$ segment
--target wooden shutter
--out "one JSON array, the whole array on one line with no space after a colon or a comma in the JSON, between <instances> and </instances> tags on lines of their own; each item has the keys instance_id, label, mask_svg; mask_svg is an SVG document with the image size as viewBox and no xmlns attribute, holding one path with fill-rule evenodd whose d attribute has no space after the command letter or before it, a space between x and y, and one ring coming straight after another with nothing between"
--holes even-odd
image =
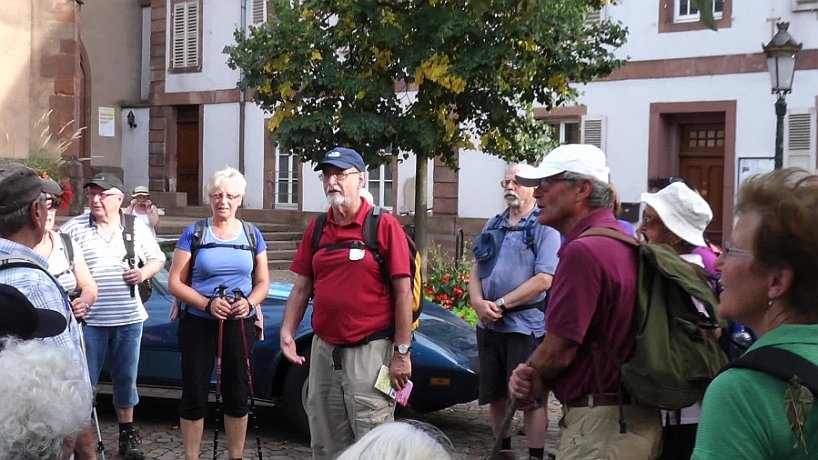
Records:
<instances>
[{"instance_id":1,"label":"wooden shutter","mask_svg":"<svg viewBox=\"0 0 818 460\"><path fill-rule=\"evenodd\" d=\"M604 6L596 10L591 10L586 16L586 24L596 23L600 22L606 18L606 13Z\"/></svg>"},{"instance_id":2,"label":"wooden shutter","mask_svg":"<svg viewBox=\"0 0 818 460\"><path fill-rule=\"evenodd\" d=\"M816 113L814 109L808 110L792 110L788 115L785 122L784 153L784 167L799 167L811 171L815 170L816 128Z\"/></svg>"},{"instance_id":3,"label":"wooden shutter","mask_svg":"<svg viewBox=\"0 0 818 460\"><path fill-rule=\"evenodd\" d=\"M253 25L258 25L262 24L266 21L267 15L267 0L252 0L251 23Z\"/></svg>"},{"instance_id":4,"label":"wooden shutter","mask_svg":"<svg viewBox=\"0 0 818 460\"><path fill-rule=\"evenodd\" d=\"M792 0L792 11L814 11L818 10L818 0Z\"/></svg>"},{"instance_id":5,"label":"wooden shutter","mask_svg":"<svg viewBox=\"0 0 818 460\"><path fill-rule=\"evenodd\" d=\"M194 1L182 2L173 4L173 49L172 60L173 68L187 68L199 66L199 1Z\"/></svg>"},{"instance_id":6,"label":"wooden shutter","mask_svg":"<svg viewBox=\"0 0 818 460\"><path fill-rule=\"evenodd\" d=\"M581 120L581 143L594 145L605 151L606 138L605 117L597 115L584 115Z\"/></svg>"}]
</instances>

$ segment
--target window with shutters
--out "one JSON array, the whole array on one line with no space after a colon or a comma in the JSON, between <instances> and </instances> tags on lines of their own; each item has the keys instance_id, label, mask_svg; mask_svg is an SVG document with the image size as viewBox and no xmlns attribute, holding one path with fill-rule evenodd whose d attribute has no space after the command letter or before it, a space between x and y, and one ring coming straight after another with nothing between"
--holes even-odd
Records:
<instances>
[{"instance_id":1,"label":"window with shutters","mask_svg":"<svg viewBox=\"0 0 818 460\"><path fill-rule=\"evenodd\" d=\"M784 167L800 167L810 171L814 171L815 160L816 138L816 117L815 110L803 110L793 109L787 116L787 120L785 124L785 140L784 144L786 149L784 161Z\"/></svg>"},{"instance_id":2,"label":"window with shutters","mask_svg":"<svg viewBox=\"0 0 818 460\"><path fill-rule=\"evenodd\" d=\"M200 0L177 1L173 0L171 12L172 35L171 40L171 57L170 68L171 72L192 72L201 71L201 23L202 13Z\"/></svg>"},{"instance_id":3,"label":"window with shutters","mask_svg":"<svg viewBox=\"0 0 818 460\"><path fill-rule=\"evenodd\" d=\"M800 11L814 11L818 10L818 0L792 0L792 10L797 12Z\"/></svg>"},{"instance_id":4,"label":"window with shutters","mask_svg":"<svg viewBox=\"0 0 818 460\"><path fill-rule=\"evenodd\" d=\"M386 209L392 209L394 205L393 184L393 175L392 164L390 163L369 170L368 177L368 184L367 188L372 195L374 200L374 204L382 207Z\"/></svg>"},{"instance_id":5,"label":"window with shutters","mask_svg":"<svg viewBox=\"0 0 818 460\"><path fill-rule=\"evenodd\" d=\"M251 10L250 12L251 16L250 20L250 24L255 26L260 25L266 22L268 14L268 0L252 0Z\"/></svg>"},{"instance_id":6,"label":"window with shutters","mask_svg":"<svg viewBox=\"0 0 818 460\"><path fill-rule=\"evenodd\" d=\"M580 139L580 118L574 118L573 119L561 120L556 120L550 119L544 120L545 124L549 126L549 134L551 139L558 140L560 144L566 144L579 143Z\"/></svg>"},{"instance_id":7,"label":"window with shutters","mask_svg":"<svg viewBox=\"0 0 818 460\"><path fill-rule=\"evenodd\" d=\"M605 151L606 147L606 121L604 116L594 115L584 115L581 119L581 127L580 132L581 136L580 143L594 145Z\"/></svg>"}]
</instances>

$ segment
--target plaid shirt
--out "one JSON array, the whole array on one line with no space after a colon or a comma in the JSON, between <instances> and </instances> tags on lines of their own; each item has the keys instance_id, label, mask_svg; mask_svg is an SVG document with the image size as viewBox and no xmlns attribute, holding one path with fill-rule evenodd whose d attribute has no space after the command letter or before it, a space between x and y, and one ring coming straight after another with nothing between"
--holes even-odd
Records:
<instances>
[{"instance_id":1,"label":"plaid shirt","mask_svg":"<svg viewBox=\"0 0 818 460\"><path fill-rule=\"evenodd\" d=\"M22 267L4 268L0 267L0 283L13 286L29 299L34 306L38 308L54 310L64 315L68 323L66 330L57 336L41 339L42 341L70 351L81 366L86 369L86 378L88 374L83 353L80 347L80 329L61 290L53 279L45 271ZM0 259L15 258L27 259L37 263L43 267L47 267L47 260L31 249L8 239L0 238ZM90 392L90 379L88 382Z\"/></svg>"}]
</instances>

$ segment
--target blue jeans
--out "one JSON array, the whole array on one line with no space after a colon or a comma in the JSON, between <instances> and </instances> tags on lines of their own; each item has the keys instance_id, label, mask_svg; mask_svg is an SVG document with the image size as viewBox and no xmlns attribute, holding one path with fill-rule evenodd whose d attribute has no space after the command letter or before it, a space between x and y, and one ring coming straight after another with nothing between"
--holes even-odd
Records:
<instances>
[{"instance_id":1,"label":"blue jeans","mask_svg":"<svg viewBox=\"0 0 818 460\"><path fill-rule=\"evenodd\" d=\"M124 409L136 406L139 401L136 382L143 326L141 322L128 325L105 327L85 325L83 329L85 339L87 360L92 385L96 388L99 380L100 372L106 357L110 351L109 367L113 386L113 405L117 408Z\"/></svg>"}]
</instances>

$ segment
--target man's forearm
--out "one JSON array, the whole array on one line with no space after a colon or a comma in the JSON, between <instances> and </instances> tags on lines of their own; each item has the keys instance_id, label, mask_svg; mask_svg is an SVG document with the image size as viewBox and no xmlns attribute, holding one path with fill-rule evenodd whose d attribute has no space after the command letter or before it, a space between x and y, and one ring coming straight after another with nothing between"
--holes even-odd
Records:
<instances>
[{"instance_id":1,"label":"man's forearm","mask_svg":"<svg viewBox=\"0 0 818 460\"><path fill-rule=\"evenodd\" d=\"M503 297L507 309L529 304L542 293L551 287L552 276L544 273L538 273L531 278Z\"/></svg>"},{"instance_id":2,"label":"man's forearm","mask_svg":"<svg viewBox=\"0 0 818 460\"><path fill-rule=\"evenodd\" d=\"M409 344L411 341L412 327L412 313L413 307L412 302L413 300L410 289L410 282L408 277L403 277L398 279L393 280L393 290L395 294L395 335L394 339L396 344Z\"/></svg>"}]
</instances>

